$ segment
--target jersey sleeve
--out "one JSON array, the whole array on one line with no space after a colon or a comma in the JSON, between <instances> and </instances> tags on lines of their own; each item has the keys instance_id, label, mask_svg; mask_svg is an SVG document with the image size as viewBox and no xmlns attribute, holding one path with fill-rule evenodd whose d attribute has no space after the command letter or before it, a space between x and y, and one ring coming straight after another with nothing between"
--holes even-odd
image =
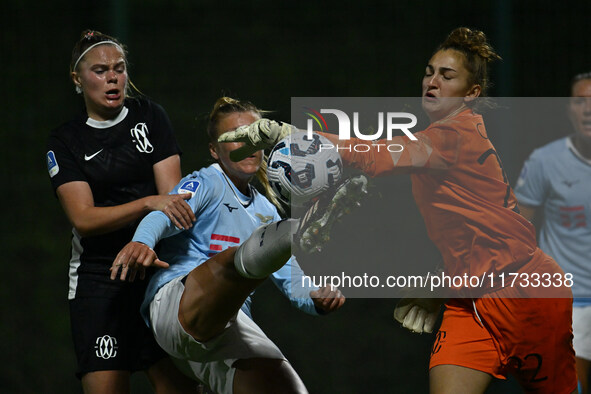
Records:
<instances>
[{"instance_id":1,"label":"jersey sleeve","mask_svg":"<svg viewBox=\"0 0 591 394\"><path fill-rule=\"evenodd\" d=\"M175 227L168 217L162 211L154 211L145 216L138 226L132 239L133 242L140 242L145 244L151 248L154 248L159 241L164 238L175 235L181 232L182 230Z\"/></svg>"},{"instance_id":2,"label":"jersey sleeve","mask_svg":"<svg viewBox=\"0 0 591 394\"><path fill-rule=\"evenodd\" d=\"M195 172L183 178L173 189L169 194L182 194L191 193L191 198L186 201L191 207L197 218L199 218L199 216L208 205L216 205L221 197L223 196L224 186L219 177L207 175L200 172Z\"/></svg>"},{"instance_id":3,"label":"jersey sleeve","mask_svg":"<svg viewBox=\"0 0 591 394\"><path fill-rule=\"evenodd\" d=\"M154 164L169 157L177 154L181 154L181 150L175 137L172 124L166 112L162 106L154 102L149 101L154 124L151 128L153 135L152 135L154 150L152 154L152 158Z\"/></svg>"},{"instance_id":4,"label":"jersey sleeve","mask_svg":"<svg viewBox=\"0 0 591 394\"><path fill-rule=\"evenodd\" d=\"M73 154L64 142L54 134L52 132L47 145L48 150L46 154L47 166L48 171L52 185L55 191L60 185L74 181L80 181L89 182L78 164Z\"/></svg>"},{"instance_id":5,"label":"jersey sleeve","mask_svg":"<svg viewBox=\"0 0 591 394\"><path fill-rule=\"evenodd\" d=\"M515 194L519 202L535 207L543 205L548 191L549 183L544 170L543 165L544 162L541 154L536 151L534 151L527 160L524 165L517 181L515 189Z\"/></svg>"},{"instance_id":6,"label":"jersey sleeve","mask_svg":"<svg viewBox=\"0 0 591 394\"><path fill-rule=\"evenodd\" d=\"M167 216L162 211L155 211L148 214L140 223L131 241L144 243L152 248L162 239L173 236L187 230L177 228ZM199 220L199 214L211 195L208 191L215 190L215 187L202 187L202 183L204 182L204 178L200 177L197 173L193 173L180 181L169 194L175 194L192 193L191 198L187 202Z\"/></svg>"},{"instance_id":7,"label":"jersey sleeve","mask_svg":"<svg viewBox=\"0 0 591 394\"><path fill-rule=\"evenodd\" d=\"M460 152L461 138L459 134L454 128L442 125L442 126L431 127L426 130L414 134L417 140L412 140L406 136L397 136L389 140L378 140L370 145L365 141L360 139L338 140L338 150L344 162L351 166L360 170L372 177L395 173L410 173L445 170L454 165ZM356 148L361 144L363 149Z\"/></svg>"},{"instance_id":8,"label":"jersey sleeve","mask_svg":"<svg viewBox=\"0 0 591 394\"><path fill-rule=\"evenodd\" d=\"M306 313L313 315L319 315L310 296L310 292L319 289L311 285L310 281L303 280L305 275L294 255L281 269L271 275L271 280L278 288L290 301L292 305Z\"/></svg>"}]
</instances>

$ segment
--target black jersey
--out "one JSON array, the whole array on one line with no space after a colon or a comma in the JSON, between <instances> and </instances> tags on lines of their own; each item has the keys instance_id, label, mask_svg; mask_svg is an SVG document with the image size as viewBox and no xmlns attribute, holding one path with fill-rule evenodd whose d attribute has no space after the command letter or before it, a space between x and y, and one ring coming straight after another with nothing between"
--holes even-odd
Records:
<instances>
[{"instance_id":1,"label":"black jersey","mask_svg":"<svg viewBox=\"0 0 591 394\"><path fill-rule=\"evenodd\" d=\"M120 205L147 196L157 194L153 169L154 164L180 152L169 118L161 106L145 98L126 99L122 112L116 119L103 122L98 122L88 118L85 111L51 132L48 145L47 161L49 174L54 190L63 184L74 181L86 181L92 190L95 206L100 207ZM109 269L118 252L130 241L138 223L136 222L116 231L96 236L82 237L73 229L72 256L70 264L70 300L76 296L110 294L120 281L109 281ZM94 286L82 286L85 277L98 281L102 291Z\"/></svg>"}]
</instances>

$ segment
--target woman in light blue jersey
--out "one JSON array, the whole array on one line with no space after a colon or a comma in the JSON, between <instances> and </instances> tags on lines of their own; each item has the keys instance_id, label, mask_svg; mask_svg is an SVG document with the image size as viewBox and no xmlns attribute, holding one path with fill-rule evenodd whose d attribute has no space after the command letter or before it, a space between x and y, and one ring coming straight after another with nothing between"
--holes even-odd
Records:
<instances>
[{"instance_id":1,"label":"woman in light blue jersey","mask_svg":"<svg viewBox=\"0 0 591 394\"><path fill-rule=\"evenodd\" d=\"M186 176L174 189L172 193L192 193L188 202L197 218L193 227L187 230L178 228L163 214L148 215L140 224L131 242L122 249L112 266L111 278L123 280L152 265L161 267L150 280L141 312L160 345L176 360L179 368L189 375L204 382L216 393L307 393L304 384L278 348L249 317L241 308L253 290L269 276L295 306L310 314L327 313L340 308L345 300L338 290L310 288L303 285L302 272L291 253L292 220L281 220L275 206L249 183L256 175L269 191L263 164L263 151L258 151L238 162L230 161L229 153L240 147L243 143L217 143L218 137L222 134L260 119L260 111L251 103L224 97L217 100L209 120L210 153L217 163ZM160 240L160 255L164 261L160 261L153 249Z\"/></svg>"},{"instance_id":2,"label":"woman in light blue jersey","mask_svg":"<svg viewBox=\"0 0 591 394\"><path fill-rule=\"evenodd\" d=\"M575 76L571 84L571 96L568 109L574 133L545 145L532 153L522 169L515 191L523 215L531 221L537 213L543 211L544 217L540 230L539 239L540 248L555 259L565 272L573 274L574 284L572 289L574 298L573 311L573 344L576 355L577 373L582 393L588 393L588 376L591 365L591 172L591 72Z\"/></svg>"}]
</instances>

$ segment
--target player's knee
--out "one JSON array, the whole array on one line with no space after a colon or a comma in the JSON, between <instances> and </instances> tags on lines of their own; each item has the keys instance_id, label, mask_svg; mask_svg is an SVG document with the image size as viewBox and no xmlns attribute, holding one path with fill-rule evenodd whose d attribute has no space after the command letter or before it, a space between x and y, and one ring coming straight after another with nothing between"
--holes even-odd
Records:
<instances>
[{"instance_id":1,"label":"player's knee","mask_svg":"<svg viewBox=\"0 0 591 394\"><path fill-rule=\"evenodd\" d=\"M208 319L198 314L192 314L190 317L179 314L179 320L184 330L192 336L196 340L200 342L205 342L220 334L224 329L227 323L220 321L217 319Z\"/></svg>"}]
</instances>

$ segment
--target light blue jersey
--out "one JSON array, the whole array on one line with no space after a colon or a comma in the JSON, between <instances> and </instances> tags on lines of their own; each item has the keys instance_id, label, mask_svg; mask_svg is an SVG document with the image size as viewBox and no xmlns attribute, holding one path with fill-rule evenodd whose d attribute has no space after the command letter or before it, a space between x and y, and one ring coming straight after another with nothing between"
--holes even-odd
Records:
<instances>
[{"instance_id":1,"label":"light blue jersey","mask_svg":"<svg viewBox=\"0 0 591 394\"><path fill-rule=\"evenodd\" d=\"M133 241L141 242L153 248L160 241L159 258L171 265L166 269L158 269L150 280L141 310L143 316L149 326L149 305L159 289L174 278L187 275L190 271L221 251L233 246L238 246L248 238L255 229L262 225L281 219L273 205L254 188L250 187L250 198L237 190L218 164L213 164L182 179L171 193L192 193L191 199L187 201L195 213L198 221L188 230L181 230L175 227L166 215L160 211L152 212L144 218L136 230ZM290 300L293 305L309 314L318 314L308 293L318 288L302 286L303 272L293 256L284 266L270 277L275 284ZM250 317L250 296L241 308Z\"/></svg>"},{"instance_id":2,"label":"light blue jersey","mask_svg":"<svg viewBox=\"0 0 591 394\"><path fill-rule=\"evenodd\" d=\"M539 243L540 248L556 260L566 273L572 273L574 281L573 292L575 299L575 305L591 304L591 299L580 299L584 297L591 297L591 162L581 156L573 145L569 136L553 142L535 150L526 162L522 170L515 189L518 200L524 204L536 207L543 206L544 220L540 230Z\"/></svg>"}]
</instances>

